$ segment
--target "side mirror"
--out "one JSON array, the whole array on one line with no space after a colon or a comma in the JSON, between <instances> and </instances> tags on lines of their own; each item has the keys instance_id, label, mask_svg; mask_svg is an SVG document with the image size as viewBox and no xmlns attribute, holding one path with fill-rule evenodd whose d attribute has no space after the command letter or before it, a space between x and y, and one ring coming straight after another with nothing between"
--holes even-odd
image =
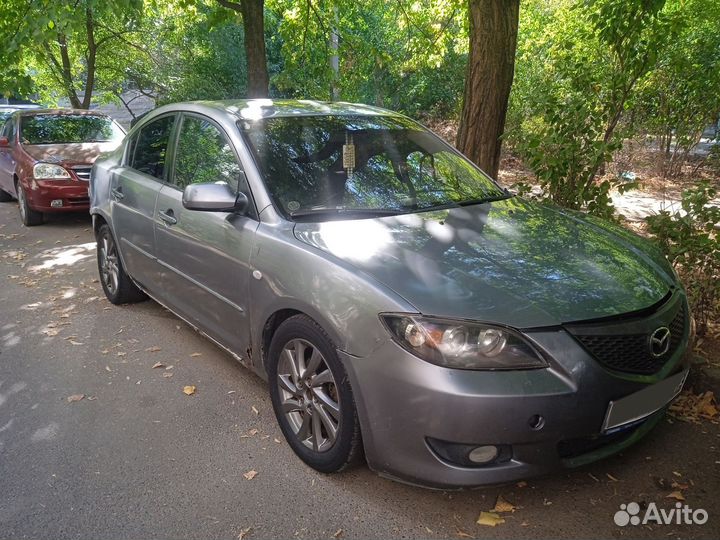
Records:
<instances>
[{"instance_id":1,"label":"side mirror","mask_svg":"<svg viewBox=\"0 0 720 540\"><path fill-rule=\"evenodd\" d=\"M247 196L243 193L236 193L226 184L204 183L206 184L192 184L187 186L183 193L182 201L185 208L190 210L220 212L231 212L242 213L247 209L249 202Z\"/></svg>"},{"instance_id":2,"label":"side mirror","mask_svg":"<svg viewBox=\"0 0 720 540\"><path fill-rule=\"evenodd\" d=\"M3 136L4 137L0 137L0 147L9 147L9 142L8 138Z\"/></svg>"}]
</instances>

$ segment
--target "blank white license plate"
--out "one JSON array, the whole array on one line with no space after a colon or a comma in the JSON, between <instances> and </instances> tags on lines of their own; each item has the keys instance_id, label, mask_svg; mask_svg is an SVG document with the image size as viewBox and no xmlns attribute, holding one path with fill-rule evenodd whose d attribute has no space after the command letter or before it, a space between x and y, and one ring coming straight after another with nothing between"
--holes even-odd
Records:
<instances>
[{"instance_id":1,"label":"blank white license plate","mask_svg":"<svg viewBox=\"0 0 720 540\"><path fill-rule=\"evenodd\" d=\"M661 381L635 393L616 401L610 401L603 425L603 433L623 425L632 423L648 416L665 406L677 396L682 389L688 374L688 369Z\"/></svg>"}]
</instances>

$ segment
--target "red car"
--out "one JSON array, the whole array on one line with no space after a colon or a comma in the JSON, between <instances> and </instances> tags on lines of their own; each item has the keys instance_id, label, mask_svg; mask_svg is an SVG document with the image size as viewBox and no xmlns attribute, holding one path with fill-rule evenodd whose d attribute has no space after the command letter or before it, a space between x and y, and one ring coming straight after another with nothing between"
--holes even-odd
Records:
<instances>
[{"instance_id":1,"label":"red car","mask_svg":"<svg viewBox=\"0 0 720 540\"><path fill-rule=\"evenodd\" d=\"M121 126L109 117L92 111L67 109L53 110L20 110L11 115L0 132L0 201L5 202L17 199L22 220L26 226L42 224L44 213L89 210L88 190L90 173L93 163L100 154L118 147L125 133Z\"/></svg>"}]
</instances>

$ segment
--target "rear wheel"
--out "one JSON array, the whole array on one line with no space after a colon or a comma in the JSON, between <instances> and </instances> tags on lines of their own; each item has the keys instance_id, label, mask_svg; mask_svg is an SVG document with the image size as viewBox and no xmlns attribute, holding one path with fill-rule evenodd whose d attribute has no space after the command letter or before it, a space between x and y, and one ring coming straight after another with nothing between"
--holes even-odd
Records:
<instances>
[{"instance_id":1,"label":"rear wheel","mask_svg":"<svg viewBox=\"0 0 720 540\"><path fill-rule=\"evenodd\" d=\"M318 471L326 473L338 472L360 460L362 449L359 424L352 390L345 370L329 337L319 325L305 315L296 315L282 323L273 337L269 352L269 373L270 391L274 410L284 436L295 453L307 464Z\"/></svg>"},{"instance_id":2,"label":"rear wheel","mask_svg":"<svg viewBox=\"0 0 720 540\"><path fill-rule=\"evenodd\" d=\"M118 304L140 302L148 297L134 284L123 268L114 238L108 225L104 224L100 228L97 235L97 258L101 284L106 296L111 303Z\"/></svg>"},{"instance_id":3,"label":"rear wheel","mask_svg":"<svg viewBox=\"0 0 720 540\"><path fill-rule=\"evenodd\" d=\"M14 199L13 198L10 194L0 189L0 202L10 202Z\"/></svg>"},{"instance_id":4,"label":"rear wheel","mask_svg":"<svg viewBox=\"0 0 720 540\"><path fill-rule=\"evenodd\" d=\"M29 226L35 226L43 223L43 213L30 208L26 195L21 183L19 181L16 186L18 197L18 203L21 219L24 225Z\"/></svg>"}]
</instances>

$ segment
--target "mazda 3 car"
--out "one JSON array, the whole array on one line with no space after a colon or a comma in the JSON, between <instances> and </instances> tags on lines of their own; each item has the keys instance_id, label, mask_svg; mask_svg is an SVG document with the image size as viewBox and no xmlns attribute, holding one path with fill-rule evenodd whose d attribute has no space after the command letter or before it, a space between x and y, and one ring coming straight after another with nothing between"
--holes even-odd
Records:
<instances>
[{"instance_id":1,"label":"mazda 3 car","mask_svg":"<svg viewBox=\"0 0 720 540\"><path fill-rule=\"evenodd\" d=\"M392 112L363 105L306 101L253 100L184 103L159 107L136 124L118 149L96 161L91 178L91 202L101 282L108 299L116 304L154 298L266 380L279 426L292 449L305 463L321 472L337 472L363 458L378 473L401 481L438 488L473 486L510 481L573 467L613 454L638 440L656 424L688 375L684 358L691 338L691 319L685 293L668 262L652 245L618 226L578 213L531 202L508 193L466 158L413 120Z\"/></svg>"},{"instance_id":2,"label":"mazda 3 car","mask_svg":"<svg viewBox=\"0 0 720 540\"><path fill-rule=\"evenodd\" d=\"M0 202L8 202L17 199L21 219L26 226L40 225L46 213L74 211L87 211L89 207L88 186L91 167L99 154L116 148L122 140L124 132L120 125L106 115L85 110L24 108L10 114L0 132Z\"/></svg>"}]
</instances>

